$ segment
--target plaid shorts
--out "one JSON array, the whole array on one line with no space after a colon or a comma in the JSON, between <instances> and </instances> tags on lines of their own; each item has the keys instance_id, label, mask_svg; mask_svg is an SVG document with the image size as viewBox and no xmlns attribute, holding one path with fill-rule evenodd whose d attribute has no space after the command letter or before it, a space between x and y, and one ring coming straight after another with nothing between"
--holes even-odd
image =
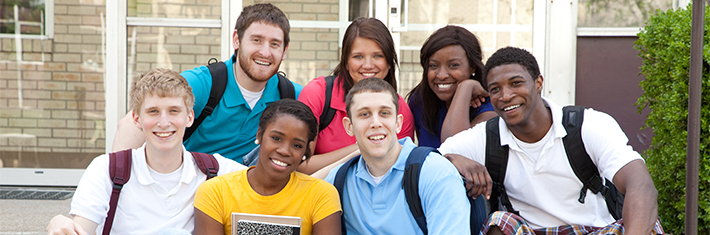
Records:
<instances>
[{"instance_id":1,"label":"plaid shorts","mask_svg":"<svg viewBox=\"0 0 710 235\"><path fill-rule=\"evenodd\" d=\"M481 230L480 235L486 235L491 225L492 226L497 226L504 234L509 235L580 235L584 234L593 235L623 235L623 219L618 220L613 223L603 227L599 227L575 225L567 225L563 226L538 229L532 229L522 217L509 212L498 211L491 214ZM657 220L654 226L654 230L652 234L665 234L661 226L660 221Z\"/></svg>"}]
</instances>

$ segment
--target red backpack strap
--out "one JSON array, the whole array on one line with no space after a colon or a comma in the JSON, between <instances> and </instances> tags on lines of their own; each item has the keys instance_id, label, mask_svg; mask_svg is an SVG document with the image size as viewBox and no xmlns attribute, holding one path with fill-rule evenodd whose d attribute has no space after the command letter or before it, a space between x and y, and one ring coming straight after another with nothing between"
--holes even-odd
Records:
<instances>
[{"instance_id":1,"label":"red backpack strap","mask_svg":"<svg viewBox=\"0 0 710 235\"><path fill-rule=\"evenodd\" d=\"M113 187L109 204L110 207L105 222L102 234L106 235L110 234L117 206L118 199L123 186L127 183L130 178L131 167L132 165L131 148L126 150L120 151L109 154L109 170L110 178L113 184Z\"/></svg>"},{"instance_id":2,"label":"red backpack strap","mask_svg":"<svg viewBox=\"0 0 710 235\"><path fill-rule=\"evenodd\" d=\"M194 152L191 152L192 155L195 162L200 170L206 175L207 175L207 179L210 179L216 176L219 170L219 164L214 156L210 154Z\"/></svg>"}]
</instances>

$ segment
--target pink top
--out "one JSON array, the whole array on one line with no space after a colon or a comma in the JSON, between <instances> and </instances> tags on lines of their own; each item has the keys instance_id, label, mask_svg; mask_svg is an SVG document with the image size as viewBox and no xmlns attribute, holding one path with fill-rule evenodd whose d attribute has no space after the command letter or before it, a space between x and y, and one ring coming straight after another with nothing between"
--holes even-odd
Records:
<instances>
[{"instance_id":1,"label":"pink top","mask_svg":"<svg viewBox=\"0 0 710 235\"><path fill-rule=\"evenodd\" d=\"M356 143L355 137L347 134L342 124L342 119L347 116L346 112L344 99L345 95L339 82L340 77L337 77L334 83L331 100L331 107L336 110L334 117L330 124L318 134L317 141L314 154L321 154L330 152L350 145ZM322 112L325 100L326 81L324 75L314 79L305 86L297 99L310 107L316 118L319 119ZM402 129L398 134L399 139L406 137L414 138L414 122L413 115L409 107L403 98L399 95L399 108L398 113L403 115L403 124Z\"/></svg>"}]
</instances>

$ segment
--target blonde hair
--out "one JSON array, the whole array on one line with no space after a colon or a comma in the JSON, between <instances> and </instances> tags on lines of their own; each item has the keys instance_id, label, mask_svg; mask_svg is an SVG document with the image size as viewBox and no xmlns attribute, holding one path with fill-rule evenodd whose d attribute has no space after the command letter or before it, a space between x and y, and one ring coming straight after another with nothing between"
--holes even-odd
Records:
<instances>
[{"instance_id":1,"label":"blonde hair","mask_svg":"<svg viewBox=\"0 0 710 235\"><path fill-rule=\"evenodd\" d=\"M188 111L192 110L194 105L195 99L191 88L186 80L177 72L169 69L161 68L155 68L144 74L136 81L134 83L130 91L130 107L134 114L138 115L143 102L148 95L155 95L162 98L169 97L175 97L182 98L186 106Z\"/></svg>"}]
</instances>

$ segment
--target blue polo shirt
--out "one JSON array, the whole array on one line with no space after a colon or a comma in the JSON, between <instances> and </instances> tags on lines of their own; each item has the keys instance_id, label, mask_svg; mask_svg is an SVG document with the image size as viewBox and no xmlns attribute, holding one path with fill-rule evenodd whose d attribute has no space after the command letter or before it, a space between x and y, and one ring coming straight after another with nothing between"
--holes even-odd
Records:
<instances>
[{"instance_id":1,"label":"blue polo shirt","mask_svg":"<svg viewBox=\"0 0 710 235\"><path fill-rule=\"evenodd\" d=\"M425 146L437 148L441 145L441 128L442 126L448 111L444 102L439 100L440 105L437 111L437 129L435 130L436 134L429 132L425 127L426 124L423 121L423 107L421 106L414 102L415 98L419 100L423 98L415 93L410 98L408 102L410 108L414 116L415 127L419 134L417 138L419 146ZM469 107L470 122L477 116L482 113L488 111L494 111L489 97L485 101L480 107L476 108Z\"/></svg>"},{"instance_id":2,"label":"blue polo shirt","mask_svg":"<svg viewBox=\"0 0 710 235\"><path fill-rule=\"evenodd\" d=\"M375 184L372 177L366 168L364 159L360 159L347 173L343 194L342 206L348 234L423 234L410 212L402 187L402 179L407 158L416 145L407 137L398 141L403 147L395 163L385 174L379 184ZM470 204L467 199L461 176L450 162L437 153L430 153L423 165L421 171L419 185L419 194L423 204L423 208L427 221L427 228L430 234L470 234ZM333 183L336 174L342 164L329 171L326 181Z\"/></svg>"},{"instance_id":3,"label":"blue polo shirt","mask_svg":"<svg viewBox=\"0 0 710 235\"><path fill-rule=\"evenodd\" d=\"M260 117L266 106L280 99L280 93L278 89L278 78L276 74L267 82L262 96L253 109L249 107L238 86L235 79L232 63L234 55L229 60L225 61L228 75L226 88L223 96L211 115L207 117L195 131L189 139L184 142L185 147L190 151L209 153L217 153L241 163L244 156L257 146L254 142ZM194 108L195 118L199 117L208 100L212 83L211 75L207 66L201 66L190 70L185 71L180 74L187 80L195 97L195 103ZM297 98L300 93L302 86L293 82Z\"/></svg>"}]
</instances>

